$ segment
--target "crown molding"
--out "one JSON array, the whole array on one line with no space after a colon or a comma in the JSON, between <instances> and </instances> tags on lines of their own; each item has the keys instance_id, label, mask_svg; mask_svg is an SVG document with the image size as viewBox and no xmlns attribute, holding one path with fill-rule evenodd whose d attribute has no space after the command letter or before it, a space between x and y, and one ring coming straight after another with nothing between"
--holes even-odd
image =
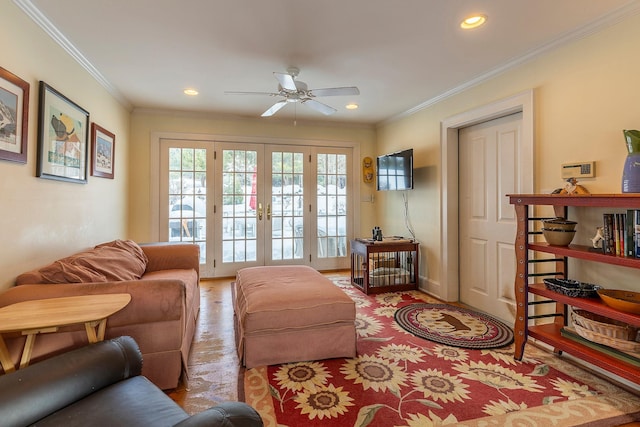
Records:
<instances>
[{"instance_id":1,"label":"crown molding","mask_svg":"<svg viewBox=\"0 0 640 427\"><path fill-rule=\"evenodd\" d=\"M386 125L407 117L480 84L558 48L601 31L618 23L623 21L630 16L640 13L640 1L636 0L632 0L616 10L573 31L564 34L550 42L543 45L524 54L511 59L499 66L492 69L487 72L467 81L404 112L382 121L377 124L379 126Z\"/></svg>"},{"instance_id":2,"label":"crown molding","mask_svg":"<svg viewBox=\"0 0 640 427\"><path fill-rule=\"evenodd\" d=\"M30 0L13 0L16 5L29 17L48 35L57 43L79 64L122 105L129 110L132 110L132 105L98 70L58 29Z\"/></svg>"}]
</instances>

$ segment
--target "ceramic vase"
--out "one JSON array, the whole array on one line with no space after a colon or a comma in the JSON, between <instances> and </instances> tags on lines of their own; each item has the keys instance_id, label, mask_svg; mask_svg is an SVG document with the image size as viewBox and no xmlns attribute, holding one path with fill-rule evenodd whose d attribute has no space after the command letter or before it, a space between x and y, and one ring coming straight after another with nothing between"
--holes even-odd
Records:
<instances>
[{"instance_id":1,"label":"ceramic vase","mask_svg":"<svg viewBox=\"0 0 640 427\"><path fill-rule=\"evenodd\" d=\"M627 147L628 153L624 166L622 181L622 193L640 193L640 131L636 130L623 130Z\"/></svg>"}]
</instances>

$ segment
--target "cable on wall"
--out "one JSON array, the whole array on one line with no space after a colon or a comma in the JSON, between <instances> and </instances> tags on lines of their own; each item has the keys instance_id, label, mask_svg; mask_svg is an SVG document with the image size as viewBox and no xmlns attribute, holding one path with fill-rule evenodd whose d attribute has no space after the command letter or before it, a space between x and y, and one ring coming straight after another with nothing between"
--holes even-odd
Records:
<instances>
[{"instance_id":1,"label":"cable on wall","mask_svg":"<svg viewBox=\"0 0 640 427\"><path fill-rule=\"evenodd\" d=\"M415 235L411 222L409 214L407 193L405 190L402 194L404 205L404 213L405 225L412 239L415 240Z\"/></svg>"}]
</instances>

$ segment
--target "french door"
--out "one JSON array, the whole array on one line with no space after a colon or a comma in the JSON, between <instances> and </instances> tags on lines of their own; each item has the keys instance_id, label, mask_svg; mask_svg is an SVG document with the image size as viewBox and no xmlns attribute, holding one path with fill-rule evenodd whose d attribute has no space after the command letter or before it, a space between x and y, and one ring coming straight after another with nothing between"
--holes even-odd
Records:
<instances>
[{"instance_id":1,"label":"french door","mask_svg":"<svg viewBox=\"0 0 640 427\"><path fill-rule=\"evenodd\" d=\"M201 246L201 274L205 277L233 276L239 268L262 265L305 264L321 269L348 268L347 245L352 228L350 217L353 207L349 200L351 169L351 149L287 145L161 140L161 170L167 170L161 178L160 203L168 214L160 217L160 237L166 236L167 240L195 242Z\"/></svg>"}]
</instances>

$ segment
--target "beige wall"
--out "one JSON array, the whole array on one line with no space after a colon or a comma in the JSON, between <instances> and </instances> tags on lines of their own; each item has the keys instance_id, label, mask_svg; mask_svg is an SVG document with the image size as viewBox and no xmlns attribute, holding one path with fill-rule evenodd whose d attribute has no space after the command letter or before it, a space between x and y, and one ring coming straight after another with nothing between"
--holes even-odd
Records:
<instances>
[{"instance_id":1,"label":"beige wall","mask_svg":"<svg viewBox=\"0 0 640 427\"><path fill-rule=\"evenodd\" d=\"M0 203L2 214L0 257L0 289L10 287L18 274L103 241L127 236L127 217L129 112L86 72L56 43L38 27L10 0L0 0L0 38L2 42L0 65L30 84L28 144L28 160L26 165L0 160ZM89 112L91 120L116 134L115 180L90 177L87 185L35 178L38 101L38 83L41 79Z\"/></svg>"},{"instance_id":2,"label":"beige wall","mask_svg":"<svg viewBox=\"0 0 640 427\"><path fill-rule=\"evenodd\" d=\"M152 212L150 186L151 137L152 133L202 135L202 140L211 140L215 136L270 138L280 140L284 143L298 140L315 141L322 145L322 141L341 141L357 144L360 148L360 157L375 155L375 130L368 126L349 126L333 124L315 124L298 121L296 126L289 120L268 119L260 118L253 119L217 118L202 114L139 111L132 114L131 155L130 233L136 241L149 241L153 238L149 220ZM359 202L361 216L356 223L356 234L369 234L369 230L375 225L375 212L370 202ZM373 184L364 184L358 168L356 178L360 186L360 192L363 197L374 192Z\"/></svg>"},{"instance_id":3,"label":"beige wall","mask_svg":"<svg viewBox=\"0 0 640 427\"><path fill-rule=\"evenodd\" d=\"M445 119L533 88L535 97L534 186L535 192L548 192L563 185L560 175L560 163L579 161L596 161L596 178L580 181L593 193L620 193L621 174L626 152L622 129L640 129L640 56L636 53L640 37L640 16L634 16L599 33L564 46L486 82L424 109L409 117L381 125L378 129L378 151L383 152L412 147L416 150L415 166L419 169L415 190L409 192L410 215L423 251L421 275L431 283L438 284L441 276L441 260L440 227L442 223L439 200L440 177L440 123ZM592 266L572 269L575 278L603 283L610 287L637 287L638 270L619 268L614 273L585 274L586 269L604 272L610 268ZM391 193L378 197L379 217L384 231L403 234L401 195ZM582 230L577 234L576 243L587 244L601 215L576 212Z\"/></svg>"},{"instance_id":4,"label":"beige wall","mask_svg":"<svg viewBox=\"0 0 640 427\"><path fill-rule=\"evenodd\" d=\"M4 221L0 251L0 289L10 286L16 274L105 240L124 237L142 241L150 240L150 135L155 132L267 137L271 138L350 141L360 144L360 157L371 156L410 147L415 148L416 190L409 192L410 219L422 246L421 276L437 284L440 279L441 248L440 243L440 123L447 118L529 89L535 91L535 191L548 191L561 185L559 164L569 161L596 160L597 178L582 183L593 192L619 192L622 167L626 154L621 129L640 128L640 80L637 76L640 62L636 44L640 37L640 16L635 16L604 31L555 50L522 66L405 118L381 125L376 129L354 126L322 125L300 122L294 128L290 122L276 120L221 118L207 116L138 111L131 114L9 0L0 0L0 37L12 43L4 43L0 65L31 84L28 161L26 165L0 161L0 198ZM65 183L35 178L38 91L38 80L45 81L90 112L91 119L116 134L116 180L90 177L87 185ZM363 184L358 170L361 200L374 193L374 204L360 201L359 233L366 236L373 225L380 225L386 234L408 235L404 224L402 196L397 193L376 193L372 184ZM630 272L616 270L615 276L627 281ZM596 214L588 221L597 222Z\"/></svg>"}]
</instances>

